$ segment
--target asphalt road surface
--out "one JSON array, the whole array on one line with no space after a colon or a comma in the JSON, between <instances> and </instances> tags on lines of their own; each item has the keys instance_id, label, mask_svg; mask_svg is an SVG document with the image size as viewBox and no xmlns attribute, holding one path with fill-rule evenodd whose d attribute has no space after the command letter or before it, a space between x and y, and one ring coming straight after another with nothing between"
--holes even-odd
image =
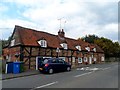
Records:
<instances>
[{"instance_id":1,"label":"asphalt road surface","mask_svg":"<svg viewBox=\"0 0 120 90\"><path fill-rule=\"evenodd\" d=\"M41 73L37 75L30 76L17 78L7 80L3 80L2 85L3 87L1 88L29 88L31 90L35 90L41 88L118 88L118 63L109 63L105 64L100 64L92 65L88 67L73 69L72 71L68 72L62 72L49 75L47 74L41 74Z\"/></svg>"}]
</instances>

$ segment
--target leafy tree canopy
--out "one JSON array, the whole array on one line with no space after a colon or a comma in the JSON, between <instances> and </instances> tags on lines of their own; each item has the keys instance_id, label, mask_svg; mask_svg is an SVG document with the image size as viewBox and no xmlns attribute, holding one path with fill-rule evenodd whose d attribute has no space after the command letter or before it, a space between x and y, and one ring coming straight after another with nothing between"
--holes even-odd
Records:
<instances>
[{"instance_id":1,"label":"leafy tree canopy","mask_svg":"<svg viewBox=\"0 0 120 90\"><path fill-rule=\"evenodd\" d=\"M95 35L87 35L89 36L85 35L87 36L81 38L81 39L87 42L96 44L101 47L102 50L104 50L106 57L112 57L110 56L115 57L120 57L120 44L118 42L114 42L111 40L103 37L99 37ZM79 39L80 39L80 38L79 38Z\"/></svg>"}]
</instances>

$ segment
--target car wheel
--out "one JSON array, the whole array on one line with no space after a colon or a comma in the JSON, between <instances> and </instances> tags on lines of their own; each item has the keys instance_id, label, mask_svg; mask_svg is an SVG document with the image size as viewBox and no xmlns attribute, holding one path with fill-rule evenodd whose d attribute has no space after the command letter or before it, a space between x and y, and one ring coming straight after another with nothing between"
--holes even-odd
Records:
<instances>
[{"instance_id":1,"label":"car wheel","mask_svg":"<svg viewBox=\"0 0 120 90\"><path fill-rule=\"evenodd\" d=\"M72 69L69 67L67 67L67 71L70 71Z\"/></svg>"},{"instance_id":2,"label":"car wheel","mask_svg":"<svg viewBox=\"0 0 120 90\"><path fill-rule=\"evenodd\" d=\"M53 73L53 69L51 69L53 68L49 69L49 74L52 74Z\"/></svg>"}]
</instances>

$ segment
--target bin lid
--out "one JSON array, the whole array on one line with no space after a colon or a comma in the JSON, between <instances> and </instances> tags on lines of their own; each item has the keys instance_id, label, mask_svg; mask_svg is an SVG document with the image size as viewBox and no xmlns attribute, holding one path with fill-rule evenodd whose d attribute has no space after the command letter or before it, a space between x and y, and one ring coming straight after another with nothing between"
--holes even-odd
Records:
<instances>
[{"instance_id":1,"label":"bin lid","mask_svg":"<svg viewBox=\"0 0 120 90\"><path fill-rule=\"evenodd\" d=\"M11 61L5 63L9 64L7 63L14 63Z\"/></svg>"},{"instance_id":2,"label":"bin lid","mask_svg":"<svg viewBox=\"0 0 120 90\"><path fill-rule=\"evenodd\" d=\"M15 64L21 63L23 62L12 62Z\"/></svg>"}]
</instances>

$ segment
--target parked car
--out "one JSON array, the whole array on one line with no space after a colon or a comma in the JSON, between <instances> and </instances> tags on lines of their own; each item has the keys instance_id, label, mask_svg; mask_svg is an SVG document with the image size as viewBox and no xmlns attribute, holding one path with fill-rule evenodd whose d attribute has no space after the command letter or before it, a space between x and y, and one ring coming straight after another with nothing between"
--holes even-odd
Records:
<instances>
[{"instance_id":1,"label":"parked car","mask_svg":"<svg viewBox=\"0 0 120 90\"><path fill-rule=\"evenodd\" d=\"M42 72L46 72L50 74L55 73L53 72L66 71L70 71L71 69L71 65L63 60L64 59L56 58L52 58L48 59L44 59L39 65L39 71Z\"/></svg>"}]
</instances>

